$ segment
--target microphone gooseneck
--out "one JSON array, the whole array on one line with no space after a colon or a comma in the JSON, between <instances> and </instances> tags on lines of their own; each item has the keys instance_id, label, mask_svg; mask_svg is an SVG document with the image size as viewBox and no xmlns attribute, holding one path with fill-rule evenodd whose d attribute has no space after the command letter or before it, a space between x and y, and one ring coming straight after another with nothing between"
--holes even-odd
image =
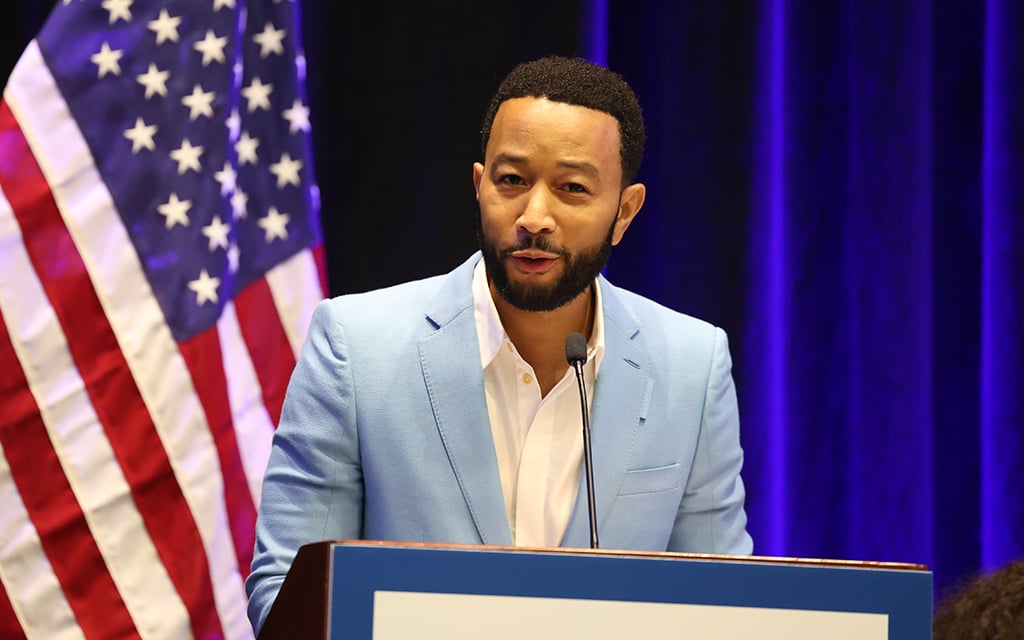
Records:
<instances>
[{"instance_id":1,"label":"microphone gooseneck","mask_svg":"<svg viewBox=\"0 0 1024 640\"><path fill-rule=\"evenodd\" d=\"M581 333L575 332L567 337L565 346L567 363L575 370L580 396L582 419L584 454L584 468L586 484L590 530L590 548L599 549L597 526L592 455L588 405L583 374L583 366L587 361L587 341Z\"/></svg>"}]
</instances>

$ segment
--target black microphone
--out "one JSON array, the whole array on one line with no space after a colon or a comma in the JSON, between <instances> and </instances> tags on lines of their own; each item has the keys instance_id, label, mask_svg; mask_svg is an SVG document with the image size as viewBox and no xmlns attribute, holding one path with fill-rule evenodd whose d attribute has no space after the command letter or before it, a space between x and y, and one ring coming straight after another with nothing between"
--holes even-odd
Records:
<instances>
[{"instance_id":1,"label":"black microphone","mask_svg":"<svg viewBox=\"0 0 1024 640\"><path fill-rule=\"evenodd\" d=\"M588 504L590 531L590 545L593 550L599 548L598 539L593 470L589 415L587 398L583 374L583 366L587 360L587 341L581 333L575 332L567 337L565 346L567 363L575 370L580 395L582 416L584 455L584 465Z\"/></svg>"}]
</instances>

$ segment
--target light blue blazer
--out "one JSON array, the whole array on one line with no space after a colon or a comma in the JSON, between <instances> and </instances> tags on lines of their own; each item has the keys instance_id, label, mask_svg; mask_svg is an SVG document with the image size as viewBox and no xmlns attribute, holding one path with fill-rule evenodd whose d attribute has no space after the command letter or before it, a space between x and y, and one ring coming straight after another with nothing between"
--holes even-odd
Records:
<instances>
[{"instance_id":1,"label":"light blue blazer","mask_svg":"<svg viewBox=\"0 0 1024 640\"><path fill-rule=\"evenodd\" d=\"M476 254L450 274L362 294L342 296L319 304L288 390L264 482L252 572L247 581L250 620L260 629L299 546L324 539L366 539L512 545L487 410L471 292L472 271L480 256ZM746 531L737 405L726 335L722 330L616 287L600 277L607 347L592 400L592 432L598 529L602 548L749 554L753 545ZM584 548L590 546L586 490L581 486L562 546Z\"/></svg>"}]
</instances>

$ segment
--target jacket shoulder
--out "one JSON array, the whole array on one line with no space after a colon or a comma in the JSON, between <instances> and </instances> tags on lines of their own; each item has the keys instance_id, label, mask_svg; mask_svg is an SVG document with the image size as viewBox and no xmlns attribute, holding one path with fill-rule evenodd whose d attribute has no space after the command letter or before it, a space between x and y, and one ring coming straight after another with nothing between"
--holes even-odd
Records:
<instances>
[{"instance_id":1,"label":"jacket shoulder","mask_svg":"<svg viewBox=\"0 0 1024 640\"><path fill-rule=\"evenodd\" d=\"M666 346L671 343L688 342L705 343L709 346L713 345L721 329L709 322L666 306L642 295L614 285L602 278L601 283L603 296L605 303L605 315L608 320L631 335L641 332L644 340L654 348L659 344Z\"/></svg>"}]
</instances>

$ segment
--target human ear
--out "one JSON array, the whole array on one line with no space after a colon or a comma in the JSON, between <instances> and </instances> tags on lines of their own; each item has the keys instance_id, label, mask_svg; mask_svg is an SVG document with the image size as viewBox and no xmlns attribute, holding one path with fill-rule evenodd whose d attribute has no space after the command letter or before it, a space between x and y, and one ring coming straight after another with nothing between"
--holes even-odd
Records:
<instances>
[{"instance_id":1,"label":"human ear","mask_svg":"<svg viewBox=\"0 0 1024 640\"><path fill-rule=\"evenodd\" d=\"M473 165L473 182L477 200L479 201L480 193L480 186L484 171L484 165L476 161Z\"/></svg>"},{"instance_id":2,"label":"human ear","mask_svg":"<svg viewBox=\"0 0 1024 640\"><path fill-rule=\"evenodd\" d=\"M646 196L646 186L641 183L635 183L626 187L623 191L620 200L612 237L612 245L618 245L630 224L642 207Z\"/></svg>"}]
</instances>

